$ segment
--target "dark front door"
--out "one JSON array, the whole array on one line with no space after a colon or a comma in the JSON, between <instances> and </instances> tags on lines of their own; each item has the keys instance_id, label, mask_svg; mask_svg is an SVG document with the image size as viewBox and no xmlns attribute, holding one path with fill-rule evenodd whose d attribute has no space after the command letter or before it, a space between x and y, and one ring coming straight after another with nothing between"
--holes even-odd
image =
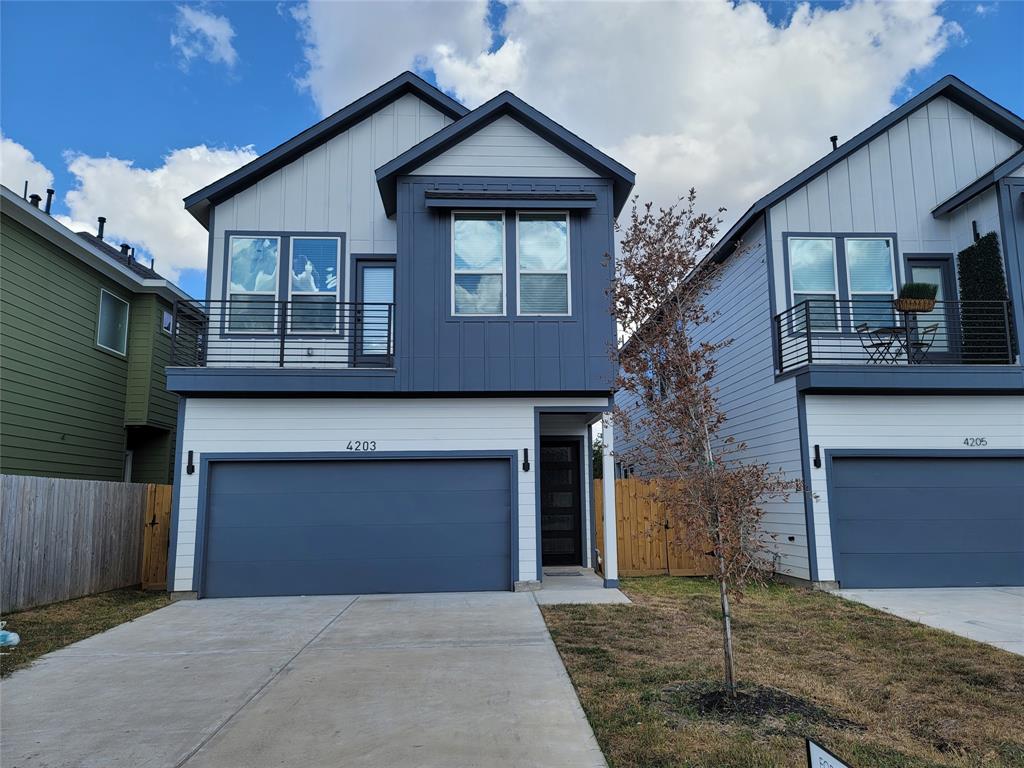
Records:
<instances>
[{"instance_id":1,"label":"dark front door","mask_svg":"<svg viewBox=\"0 0 1024 768\"><path fill-rule=\"evenodd\" d=\"M580 442L571 440L543 440L541 444L540 467L541 499L542 565L580 565L582 552L581 539Z\"/></svg>"},{"instance_id":2,"label":"dark front door","mask_svg":"<svg viewBox=\"0 0 1024 768\"><path fill-rule=\"evenodd\" d=\"M958 316L955 310L957 295L952 256L907 256L907 277L909 282L926 283L937 285L937 306L930 312L913 314L913 324L922 339L931 343L925 355L925 360L933 362L951 362L957 357L959 346Z\"/></svg>"}]
</instances>

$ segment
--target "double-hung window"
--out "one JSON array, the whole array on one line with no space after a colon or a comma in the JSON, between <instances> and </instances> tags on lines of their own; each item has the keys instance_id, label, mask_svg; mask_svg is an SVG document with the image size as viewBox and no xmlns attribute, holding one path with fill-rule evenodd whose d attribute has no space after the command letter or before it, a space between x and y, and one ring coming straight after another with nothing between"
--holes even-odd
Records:
<instances>
[{"instance_id":1,"label":"double-hung window","mask_svg":"<svg viewBox=\"0 0 1024 768\"><path fill-rule=\"evenodd\" d=\"M865 323L871 326L890 325L894 324L893 300L895 296L895 278L892 240L885 238L858 238L844 238L844 248L851 309L851 323L854 328Z\"/></svg>"},{"instance_id":2,"label":"double-hung window","mask_svg":"<svg viewBox=\"0 0 1024 768\"><path fill-rule=\"evenodd\" d=\"M806 316L802 310L797 309L796 321L802 328L808 321L812 330L838 331L837 301L839 297L836 262L836 242L834 238L803 237L790 237L788 241L789 264L793 307L798 308L805 302Z\"/></svg>"},{"instance_id":3,"label":"double-hung window","mask_svg":"<svg viewBox=\"0 0 1024 768\"><path fill-rule=\"evenodd\" d=\"M566 213L544 213L518 213L517 218L518 310L520 315L568 315L570 311L570 284L568 218Z\"/></svg>"},{"instance_id":4,"label":"double-hung window","mask_svg":"<svg viewBox=\"0 0 1024 768\"><path fill-rule=\"evenodd\" d=\"M126 356L129 310L129 304L108 291L101 289L100 296L97 329L97 345L104 349Z\"/></svg>"},{"instance_id":5,"label":"double-hung window","mask_svg":"<svg viewBox=\"0 0 1024 768\"><path fill-rule=\"evenodd\" d=\"M281 246L281 238L274 236L231 236L229 244L228 275L228 330L232 332L271 333L276 330L278 281Z\"/></svg>"},{"instance_id":6,"label":"double-hung window","mask_svg":"<svg viewBox=\"0 0 1024 768\"><path fill-rule=\"evenodd\" d=\"M336 237L291 237L290 243L289 295L290 305L290 319L289 332L294 333L335 333L339 330L340 250L340 239Z\"/></svg>"},{"instance_id":7,"label":"double-hung window","mask_svg":"<svg viewBox=\"0 0 1024 768\"><path fill-rule=\"evenodd\" d=\"M504 315L505 277L505 218L503 212L453 212L452 217L452 313L458 316L471 316Z\"/></svg>"}]
</instances>

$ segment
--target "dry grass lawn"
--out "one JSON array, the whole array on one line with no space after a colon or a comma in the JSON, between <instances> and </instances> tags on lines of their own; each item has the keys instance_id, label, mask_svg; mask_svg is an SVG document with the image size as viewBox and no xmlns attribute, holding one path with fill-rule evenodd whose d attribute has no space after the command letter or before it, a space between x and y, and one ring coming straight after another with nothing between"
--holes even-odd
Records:
<instances>
[{"instance_id":1,"label":"dry grass lawn","mask_svg":"<svg viewBox=\"0 0 1024 768\"><path fill-rule=\"evenodd\" d=\"M623 580L623 588L636 605L553 606L542 611L599 741L612 768L640 766L687 766L706 768L770 768L806 765L803 738L810 735L857 768L920 768L940 766L1001 766L1024 768L1024 658L821 593L780 585L754 591L735 608L734 627L739 679L745 683L778 688L811 702L837 721L808 719L792 713L738 721L709 717L665 689L675 683L707 684L721 679L721 636L716 585L706 580L660 577Z\"/></svg>"},{"instance_id":2,"label":"dry grass lawn","mask_svg":"<svg viewBox=\"0 0 1024 768\"><path fill-rule=\"evenodd\" d=\"M20 634L21 642L17 647L0 649L0 676L6 677L16 669L28 665L40 656L139 617L168 604L171 598L164 592L147 592L137 589L123 589L75 599L10 614L1 617L7 622L6 629Z\"/></svg>"}]
</instances>

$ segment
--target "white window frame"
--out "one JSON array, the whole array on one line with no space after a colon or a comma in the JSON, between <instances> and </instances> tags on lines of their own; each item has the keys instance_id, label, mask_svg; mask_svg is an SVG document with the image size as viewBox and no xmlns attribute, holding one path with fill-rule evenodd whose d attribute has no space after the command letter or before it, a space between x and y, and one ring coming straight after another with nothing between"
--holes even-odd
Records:
<instances>
[{"instance_id":1,"label":"white window frame","mask_svg":"<svg viewBox=\"0 0 1024 768\"><path fill-rule=\"evenodd\" d=\"M517 315L532 317L567 317L572 315L571 240L571 225L570 212L566 210L546 210L516 211L516 229L515 236L516 258L516 305ZM561 312L541 313L537 312L523 313L521 309L521 277L523 273L520 263L520 217L522 213L533 214L543 213L553 215L557 214L565 217L566 225L566 270L547 270L543 271L533 270L525 271L529 275L558 275L565 274L567 279L567 312Z\"/></svg>"},{"instance_id":2,"label":"white window frame","mask_svg":"<svg viewBox=\"0 0 1024 768\"><path fill-rule=\"evenodd\" d=\"M270 296L273 301L277 302L279 294L280 277L283 259L283 248L282 237L278 235L253 233L254 234L232 234L228 239L226 253L226 265L227 277L225 285L225 299L227 303L224 315L224 329L226 334L255 335L270 335L278 333L279 312L274 312L273 327L269 330L232 330L231 325L231 305L233 293L231 289L232 281L232 244L235 239L264 239L277 241L277 284L273 291L249 291L238 293L239 296Z\"/></svg>"},{"instance_id":3,"label":"white window frame","mask_svg":"<svg viewBox=\"0 0 1024 768\"><path fill-rule=\"evenodd\" d=\"M168 335L173 335L173 325L174 319L173 312L162 308L161 321L161 330ZM170 318L170 325L166 329L164 326L164 318L166 317Z\"/></svg>"},{"instance_id":4,"label":"white window frame","mask_svg":"<svg viewBox=\"0 0 1024 768\"><path fill-rule=\"evenodd\" d=\"M786 245L785 252L789 277L790 309L796 308L795 292L793 282L795 272L793 265L791 243L800 240L828 240L832 241L833 287L832 294L835 304L836 328L811 328L811 333L833 333L838 334L842 332L842 314L838 304L841 299L840 295L838 277L838 237L830 235L819 236L805 235L793 235L786 237ZM818 294L829 293L829 291L813 291ZM810 317L806 320L810 324Z\"/></svg>"},{"instance_id":5,"label":"white window frame","mask_svg":"<svg viewBox=\"0 0 1024 768\"><path fill-rule=\"evenodd\" d=\"M96 345L102 349L122 357L127 357L127 346L128 332L130 320L130 302L123 299L112 292L102 288L100 290L100 298L97 313L96 338ZM105 294L125 305L125 324L123 338L124 351L106 346L100 342L100 333L103 311L103 295Z\"/></svg>"},{"instance_id":6,"label":"white window frame","mask_svg":"<svg viewBox=\"0 0 1024 768\"><path fill-rule=\"evenodd\" d=\"M451 316L471 318L506 317L508 313L507 302L507 224L505 211L492 209L476 210L452 210L450 217L450 286ZM456 216L462 214L485 214L492 215L496 213L500 215L502 227L501 248L501 290L502 312L489 314L475 313L460 313L456 311L455 292L455 274L464 275L468 274L487 275L497 274L492 270L456 270L455 259L455 244L454 240Z\"/></svg>"},{"instance_id":7,"label":"white window frame","mask_svg":"<svg viewBox=\"0 0 1024 768\"><path fill-rule=\"evenodd\" d=\"M288 291L287 295L289 312L288 325L288 333L303 336L334 335L339 333L341 290L342 290L341 269L343 255L341 251L341 238L336 236L314 235L293 235L289 237L287 260L288 276ZM292 300L294 296L329 296L328 292L306 291L299 291L293 290L292 249L295 240L333 240L336 244L336 274L338 279L334 294L336 307L339 311L335 318L335 324L333 330L293 331L292 326L292 320L291 315L293 307Z\"/></svg>"}]
</instances>

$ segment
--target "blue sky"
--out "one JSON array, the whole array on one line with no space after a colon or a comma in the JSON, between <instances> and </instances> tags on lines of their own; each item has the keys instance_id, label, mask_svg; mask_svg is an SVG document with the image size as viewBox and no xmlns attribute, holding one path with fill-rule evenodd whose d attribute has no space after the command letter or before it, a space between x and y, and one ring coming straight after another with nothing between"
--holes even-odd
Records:
<instances>
[{"instance_id":1,"label":"blue sky","mask_svg":"<svg viewBox=\"0 0 1024 768\"><path fill-rule=\"evenodd\" d=\"M0 124L4 137L23 146L53 174L57 196L56 211L83 220L88 204L72 211L63 195L84 182L68 169L68 152L95 158L115 157L132 163L135 168L156 169L177 149L201 146L216 148L252 147L262 153L317 121L330 97L323 85L301 86L312 67L308 55L312 22L304 29L290 11L301 7L271 2L208 3L191 7L227 19L234 34L229 41L237 57L232 65L201 52L188 62L170 41L182 14L176 4L159 2L7 2L0 4ZM885 94L895 104L945 74L953 73L1020 115L1024 113L1024 51L1019 42L1024 23L1024 2L942 3L935 12L961 29L927 65L902 79L901 93ZM492 2L484 20L496 34L481 51L493 53L504 45L505 6ZM183 264L177 279L194 296L202 293L203 271ZM781 2L764 5L770 23L786 26L798 4ZM410 60L404 66L360 74L379 84L414 64ZM337 6L335 14L357 13L357 6ZM113 222L123 212L109 209L103 213ZM616 136L603 136L596 143L615 144ZM616 50L607 56L632 56L628 51ZM840 4L815 4L828 12ZM433 79L429 61L419 65ZM869 112L860 127L879 117ZM360 94L346 94L343 103ZM326 43L317 51L326 56Z\"/></svg>"}]
</instances>

